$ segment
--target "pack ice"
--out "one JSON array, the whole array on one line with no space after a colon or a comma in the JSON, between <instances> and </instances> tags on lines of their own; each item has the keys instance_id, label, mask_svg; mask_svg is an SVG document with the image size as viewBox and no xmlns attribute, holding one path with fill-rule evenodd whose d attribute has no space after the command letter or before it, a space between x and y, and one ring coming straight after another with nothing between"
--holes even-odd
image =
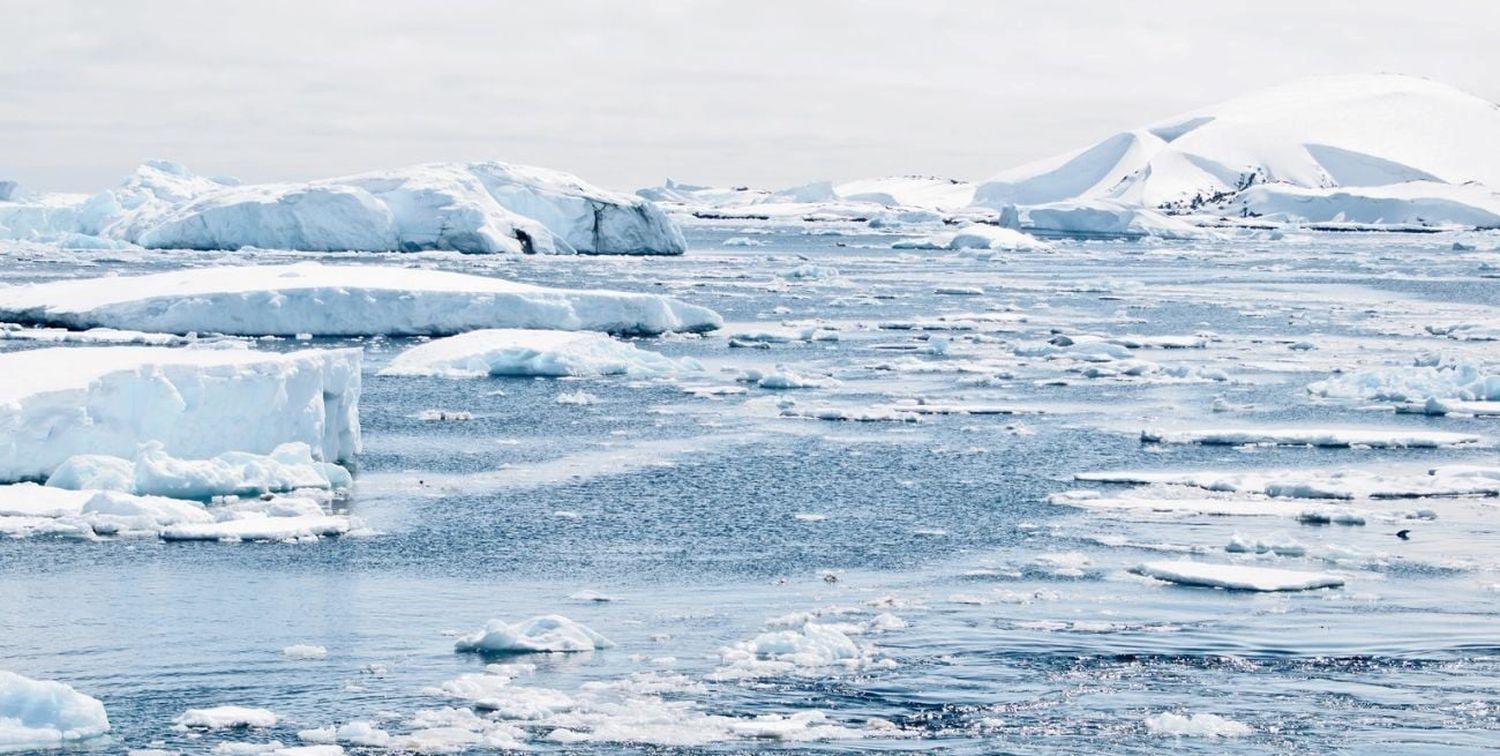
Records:
<instances>
[{"instance_id":1,"label":"pack ice","mask_svg":"<svg viewBox=\"0 0 1500 756\"><path fill-rule=\"evenodd\" d=\"M976 188L974 205L1000 211L1013 206L1042 206L1077 213L1076 208L1104 202L1149 211L1216 217L1263 217L1264 221L1345 223L1375 226L1493 226L1500 218L1500 156L1489 146L1500 129L1500 111L1492 103L1445 85L1415 77L1383 74L1317 77L1291 82L1115 135L1086 148L1005 170ZM1056 220L1033 213L1036 221Z\"/></svg>"},{"instance_id":2,"label":"pack ice","mask_svg":"<svg viewBox=\"0 0 1500 756\"><path fill-rule=\"evenodd\" d=\"M307 262L289 265L212 267L134 276L57 281L0 289L0 319L78 329L102 326L171 333L208 332L241 335L445 335L477 329L498 327L604 331L626 334L657 334L668 331L693 332L717 329L723 321L714 311L657 295L595 290L549 289L496 278L443 271L382 266L330 265Z\"/></svg>"},{"instance_id":3,"label":"pack ice","mask_svg":"<svg viewBox=\"0 0 1500 756\"><path fill-rule=\"evenodd\" d=\"M360 391L361 351L350 349L268 353L241 349L130 347L51 348L0 354L0 431L0 481L44 480L74 455L103 455L134 460L142 444L155 441L163 452L183 458L204 459L230 452L269 453L286 443L305 443L309 455L325 462L351 459L361 448L357 408Z\"/></svg>"},{"instance_id":4,"label":"pack ice","mask_svg":"<svg viewBox=\"0 0 1500 756\"><path fill-rule=\"evenodd\" d=\"M46 240L73 235L130 243L149 248L236 249L245 246L316 251L397 251L450 250L469 253L681 254L686 247L680 229L648 200L605 191L567 173L498 162L438 163L303 183L241 185L233 180L201 177L170 161L151 161L141 166L119 186L96 195L32 195L15 189L0 197L0 236Z\"/></svg>"}]
</instances>

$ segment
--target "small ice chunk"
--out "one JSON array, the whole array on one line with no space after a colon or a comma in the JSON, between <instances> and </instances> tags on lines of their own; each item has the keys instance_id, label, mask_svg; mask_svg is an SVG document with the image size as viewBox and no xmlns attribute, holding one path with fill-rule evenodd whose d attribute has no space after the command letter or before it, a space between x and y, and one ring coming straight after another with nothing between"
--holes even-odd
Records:
<instances>
[{"instance_id":1,"label":"small ice chunk","mask_svg":"<svg viewBox=\"0 0 1500 756\"><path fill-rule=\"evenodd\" d=\"M558 615L547 615L512 624L496 619L488 622L483 629L460 639L455 643L455 650L462 652L495 653L579 652L610 648L614 644L599 633L566 617Z\"/></svg>"},{"instance_id":2,"label":"small ice chunk","mask_svg":"<svg viewBox=\"0 0 1500 756\"><path fill-rule=\"evenodd\" d=\"M1346 583L1343 578L1333 574L1246 566L1235 564L1214 564L1184 560L1146 562L1131 569L1134 573L1179 585L1262 592L1296 591L1338 587Z\"/></svg>"},{"instance_id":3,"label":"small ice chunk","mask_svg":"<svg viewBox=\"0 0 1500 756\"><path fill-rule=\"evenodd\" d=\"M1147 717L1146 722L1149 733L1156 735L1199 737L1242 737L1250 734L1254 731L1247 725L1215 714L1205 713L1186 715L1168 712Z\"/></svg>"},{"instance_id":4,"label":"small ice chunk","mask_svg":"<svg viewBox=\"0 0 1500 756\"><path fill-rule=\"evenodd\" d=\"M328 652L326 647L319 645L298 644L289 646L283 648L281 652L284 656L290 659L307 660L326 658Z\"/></svg>"},{"instance_id":5,"label":"small ice chunk","mask_svg":"<svg viewBox=\"0 0 1500 756\"><path fill-rule=\"evenodd\" d=\"M111 728L104 706L99 700L79 692L67 684L55 681L34 679L0 669L0 751L58 748L105 734Z\"/></svg>"},{"instance_id":6,"label":"small ice chunk","mask_svg":"<svg viewBox=\"0 0 1500 756\"><path fill-rule=\"evenodd\" d=\"M174 719L174 725L181 729L197 729L214 730L244 728L268 728L274 726L279 718L274 712L261 708L255 708L232 705L224 705L215 707L189 709Z\"/></svg>"}]
</instances>

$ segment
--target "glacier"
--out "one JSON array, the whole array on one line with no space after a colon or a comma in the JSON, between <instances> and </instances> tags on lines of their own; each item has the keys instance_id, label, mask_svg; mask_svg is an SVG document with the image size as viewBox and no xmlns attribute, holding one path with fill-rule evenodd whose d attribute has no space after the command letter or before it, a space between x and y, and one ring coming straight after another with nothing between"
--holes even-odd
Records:
<instances>
[{"instance_id":1,"label":"glacier","mask_svg":"<svg viewBox=\"0 0 1500 756\"><path fill-rule=\"evenodd\" d=\"M105 327L171 333L207 332L254 336L448 335L475 329L500 327L606 331L615 333L653 335L669 331L694 332L717 329L723 321L714 311L662 296L608 291L548 289L492 277L425 269L307 262L288 265L214 267L135 276L63 280L0 289L0 319L78 329Z\"/></svg>"}]
</instances>

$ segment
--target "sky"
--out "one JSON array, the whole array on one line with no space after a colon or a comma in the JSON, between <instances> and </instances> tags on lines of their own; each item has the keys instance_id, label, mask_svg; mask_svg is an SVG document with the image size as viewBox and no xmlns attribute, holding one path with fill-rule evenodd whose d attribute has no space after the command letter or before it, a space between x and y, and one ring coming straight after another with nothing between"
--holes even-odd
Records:
<instances>
[{"instance_id":1,"label":"sky","mask_svg":"<svg viewBox=\"0 0 1500 756\"><path fill-rule=\"evenodd\" d=\"M1500 102L1500 3L1495 0L1259 0L1249 3L974 0L969 2L853 0L460 1L258 0L254 2L10 0L0 37L0 176L38 190L91 192L113 185L145 158L177 159L196 172L259 181L311 179L431 161L494 159L567 170L605 187L629 191L670 178L695 183L784 187L816 180L920 173L972 180L1237 94L1313 74L1395 72L1426 76Z\"/></svg>"}]
</instances>

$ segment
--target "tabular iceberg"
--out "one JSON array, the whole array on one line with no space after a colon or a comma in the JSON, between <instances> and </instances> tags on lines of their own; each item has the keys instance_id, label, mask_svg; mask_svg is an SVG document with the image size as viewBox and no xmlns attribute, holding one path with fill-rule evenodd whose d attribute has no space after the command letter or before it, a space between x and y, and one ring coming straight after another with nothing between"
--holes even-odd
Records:
<instances>
[{"instance_id":1,"label":"tabular iceberg","mask_svg":"<svg viewBox=\"0 0 1500 756\"><path fill-rule=\"evenodd\" d=\"M155 440L167 452L178 457L202 459L233 451L267 453L288 442L303 442L320 461L351 460L360 448L358 413L361 352L351 349L267 353L240 349L176 349L160 347L87 347L46 349L0 354L0 415L0 481L43 480L75 454L134 458L141 444Z\"/></svg>"},{"instance_id":2,"label":"tabular iceberg","mask_svg":"<svg viewBox=\"0 0 1500 756\"><path fill-rule=\"evenodd\" d=\"M691 332L714 330L723 322L714 311L657 295L618 292L550 289L489 277L432 270L374 266L326 266L314 262L291 265L228 267L183 270L126 278L105 278L59 281L0 289L0 318L79 329L103 326L172 333L207 332L241 335L446 335L481 328L503 327L601 331L653 335L668 331Z\"/></svg>"},{"instance_id":3,"label":"tabular iceberg","mask_svg":"<svg viewBox=\"0 0 1500 756\"><path fill-rule=\"evenodd\" d=\"M0 198L0 236L46 239L64 233L130 242L146 248L235 249L245 246L322 251L396 251L449 250L472 253L681 254L686 246L679 228L649 201L600 189L564 172L495 162L429 164L302 183L241 185L231 179L204 178L171 161L150 161L116 188L88 198L80 195L30 195L14 190Z\"/></svg>"}]
</instances>

